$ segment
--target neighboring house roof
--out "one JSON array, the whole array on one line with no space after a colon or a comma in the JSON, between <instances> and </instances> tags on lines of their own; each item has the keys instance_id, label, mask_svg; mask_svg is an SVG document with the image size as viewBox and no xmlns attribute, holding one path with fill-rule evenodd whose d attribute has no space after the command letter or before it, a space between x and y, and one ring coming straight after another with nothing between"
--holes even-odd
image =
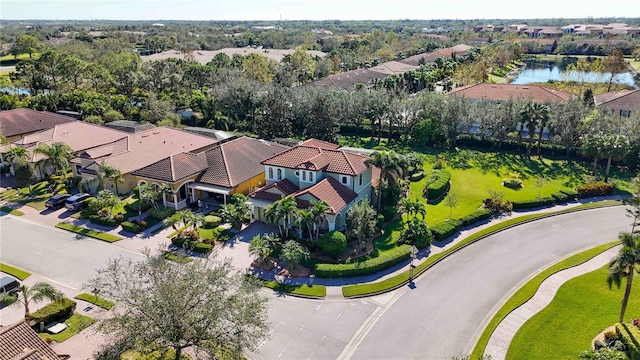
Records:
<instances>
[{"instance_id":1,"label":"neighboring house roof","mask_svg":"<svg viewBox=\"0 0 640 360\"><path fill-rule=\"evenodd\" d=\"M519 100L529 100L540 103L549 102L565 101L570 99L573 95L567 92L551 89L537 85L492 84L488 83L481 83L465 86L455 89L447 94L450 96L460 96L472 99L481 99L495 101L502 101L510 99Z\"/></svg>"},{"instance_id":2,"label":"neighboring house roof","mask_svg":"<svg viewBox=\"0 0 640 360\"><path fill-rule=\"evenodd\" d=\"M153 124L149 123L143 123L127 120L119 120L103 124L103 126L130 133L134 133L148 130L157 127Z\"/></svg>"},{"instance_id":3,"label":"neighboring house roof","mask_svg":"<svg viewBox=\"0 0 640 360\"><path fill-rule=\"evenodd\" d=\"M204 150L218 142L214 139L168 127L160 127L132 134L127 134L127 145L125 149L105 155L97 152L114 147L110 144L105 146L100 149L93 149L92 151L97 157L89 156L98 164L104 161L108 164L118 169L123 174L127 174L146 167L168 157L186 152L192 152ZM185 157L177 159L187 159Z\"/></svg>"},{"instance_id":4,"label":"neighboring house roof","mask_svg":"<svg viewBox=\"0 0 640 360\"><path fill-rule=\"evenodd\" d=\"M636 89L634 90L626 90L614 92L605 93L594 96L594 102L596 106L600 106L604 105L606 106L619 108L630 109L635 108L640 106L640 89Z\"/></svg>"},{"instance_id":5,"label":"neighboring house roof","mask_svg":"<svg viewBox=\"0 0 640 360\"><path fill-rule=\"evenodd\" d=\"M35 132L51 128L57 125L77 121L74 118L44 111L42 112L24 108L10 110L0 111L0 131L4 137L12 137Z\"/></svg>"},{"instance_id":6,"label":"neighboring house roof","mask_svg":"<svg viewBox=\"0 0 640 360\"><path fill-rule=\"evenodd\" d=\"M49 345L45 343L31 327L27 325L23 320L17 323L0 329L0 360L57 360L70 358L68 355L59 355L54 352Z\"/></svg>"},{"instance_id":7,"label":"neighboring house roof","mask_svg":"<svg viewBox=\"0 0 640 360\"><path fill-rule=\"evenodd\" d=\"M208 166L204 173L200 175L197 181L202 183L227 187L234 187L254 177L264 173L263 160L289 149L288 146L262 140L254 139L246 137L241 137L221 144L212 149L207 152L207 158Z\"/></svg>"},{"instance_id":8,"label":"neighboring house roof","mask_svg":"<svg viewBox=\"0 0 640 360\"><path fill-rule=\"evenodd\" d=\"M327 212L333 214L338 213L350 203L357 198L357 194L350 189L343 185L337 180L331 177L327 177L312 186L298 191L298 187L287 179L280 180L280 181L264 187L250 194L249 197L271 201L276 201L286 196L291 195L295 197L298 207L305 208L309 206L309 201L298 198L304 195L309 195L320 201L324 201L328 204L330 208Z\"/></svg>"},{"instance_id":9,"label":"neighboring house roof","mask_svg":"<svg viewBox=\"0 0 640 360\"><path fill-rule=\"evenodd\" d=\"M170 182L174 182L199 173L197 181L206 184L227 187L234 187L264 172L264 167L261 162L265 159L288 149L289 147L271 142L245 137L241 137L227 142L217 144L217 146L197 154L187 153L174 154L133 172L133 175Z\"/></svg>"},{"instance_id":10,"label":"neighboring house roof","mask_svg":"<svg viewBox=\"0 0 640 360\"><path fill-rule=\"evenodd\" d=\"M268 165L296 169L315 170L313 171L322 170L329 172L349 175L353 176L362 173L367 167L366 158L361 156L338 149L337 145L320 141L315 139L310 139L297 146L265 160L261 163Z\"/></svg>"}]
</instances>

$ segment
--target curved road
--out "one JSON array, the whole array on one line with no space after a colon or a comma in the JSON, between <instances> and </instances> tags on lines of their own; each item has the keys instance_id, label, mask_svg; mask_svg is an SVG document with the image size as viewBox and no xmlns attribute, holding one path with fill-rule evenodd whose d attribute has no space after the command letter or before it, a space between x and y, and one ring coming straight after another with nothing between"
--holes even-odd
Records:
<instances>
[{"instance_id":1,"label":"curved road","mask_svg":"<svg viewBox=\"0 0 640 360\"><path fill-rule=\"evenodd\" d=\"M629 230L629 221L622 206L584 211L552 217L516 227L489 237L450 256L419 278L414 289L406 287L391 293L367 299L349 300L340 299L320 301L298 299L273 295L269 316L272 324L270 340L261 345L254 357L261 359L449 359L453 356L468 354L484 324L514 287L547 266L577 251L615 240L619 231ZM139 254L92 239L81 239L60 230L47 228L10 216L0 216L0 254L1 260L49 277L59 282L78 287L95 273L95 269L103 267L106 259L121 255L132 258L143 258Z\"/></svg>"}]
</instances>

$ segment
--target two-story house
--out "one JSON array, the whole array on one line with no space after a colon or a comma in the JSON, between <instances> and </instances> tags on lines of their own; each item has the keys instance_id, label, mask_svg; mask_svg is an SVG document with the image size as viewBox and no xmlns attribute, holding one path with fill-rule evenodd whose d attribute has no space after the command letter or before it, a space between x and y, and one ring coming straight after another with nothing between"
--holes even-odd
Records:
<instances>
[{"instance_id":1,"label":"two-story house","mask_svg":"<svg viewBox=\"0 0 640 360\"><path fill-rule=\"evenodd\" d=\"M249 204L252 212L252 221L265 221L264 211L267 206L286 196L294 196L300 209L308 207L310 201L325 201L330 207L327 213L327 220L324 228L328 230L343 230L346 224L345 215L354 203L361 201L370 201L372 188L372 168L366 162L366 156L340 150L338 145L314 139L310 139L286 151L264 160L266 186L250 194Z\"/></svg>"}]
</instances>

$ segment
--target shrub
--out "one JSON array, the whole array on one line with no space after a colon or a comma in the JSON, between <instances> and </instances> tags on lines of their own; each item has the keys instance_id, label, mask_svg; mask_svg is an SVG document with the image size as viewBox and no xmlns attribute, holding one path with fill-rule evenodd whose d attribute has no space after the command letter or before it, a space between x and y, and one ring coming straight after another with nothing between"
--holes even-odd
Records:
<instances>
[{"instance_id":1,"label":"shrub","mask_svg":"<svg viewBox=\"0 0 640 360\"><path fill-rule=\"evenodd\" d=\"M562 192L555 192L557 193L553 193L551 196L555 201L556 203L560 204L565 203L569 201L569 196L566 194Z\"/></svg>"},{"instance_id":2,"label":"shrub","mask_svg":"<svg viewBox=\"0 0 640 360\"><path fill-rule=\"evenodd\" d=\"M579 198L586 198L591 197L612 195L614 191L614 185L610 183L602 182L595 182L593 183L589 183L581 185L576 188L577 196Z\"/></svg>"},{"instance_id":3,"label":"shrub","mask_svg":"<svg viewBox=\"0 0 640 360\"><path fill-rule=\"evenodd\" d=\"M403 245L383 253L380 256L366 260L345 264L317 264L315 271L316 276L327 278L334 278L356 276L367 275L375 273L408 259L410 255L410 246Z\"/></svg>"},{"instance_id":4,"label":"shrub","mask_svg":"<svg viewBox=\"0 0 640 360\"><path fill-rule=\"evenodd\" d=\"M323 253L333 257L337 257L343 253L347 248L347 240L345 235L339 231L330 231L319 238L318 243L319 247L321 248Z\"/></svg>"},{"instance_id":5,"label":"shrub","mask_svg":"<svg viewBox=\"0 0 640 360\"><path fill-rule=\"evenodd\" d=\"M120 224L123 230L126 231L130 233L136 234L142 231L142 227L138 223L125 221Z\"/></svg>"},{"instance_id":6,"label":"shrub","mask_svg":"<svg viewBox=\"0 0 640 360\"><path fill-rule=\"evenodd\" d=\"M451 236L457 232L461 226L461 221L456 219L449 219L445 221L437 224L431 228L432 233L434 236L435 240L440 241L444 240Z\"/></svg>"},{"instance_id":7,"label":"shrub","mask_svg":"<svg viewBox=\"0 0 640 360\"><path fill-rule=\"evenodd\" d=\"M63 320L70 316L73 312L76 306L76 302L67 298L63 298L60 302L54 302L47 305L35 312L30 314L31 319L33 324L37 324L41 322L48 324L58 320Z\"/></svg>"},{"instance_id":8,"label":"shrub","mask_svg":"<svg viewBox=\"0 0 640 360\"><path fill-rule=\"evenodd\" d=\"M115 227L119 225L119 223L114 216L114 218L109 218L97 215L88 215L86 218L91 222L95 224L102 225L110 227Z\"/></svg>"},{"instance_id":9,"label":"shrub","mask_svg":"<svg viewBox=\"0 0 640 360\"><path fill-rule=\"evenodd\" d=\"M118 224L124 221L124 215L122 214L116 214L115 216L114 214L113 220L115 220Z\"/></svg>"},{"instance_id":10,"label":"shrub","mask_svg":"<svg viewBox=\"0 0 640 360\"><path fill-rule=\"evenodd\" d=\"M576 199L577 195L577 191L573 190L560 190L559 192L564 194L567 195L568 199L571 201Z\"/></svg>"},{"instance_id":11,"label":"shrub","mask_svg":"<svg viewBox=\"0 0 640 360\"><path fill-rule=\"evenodd\" d=\"M203 226L207 228L215 228L219 226L222 221L220 217L212 215L207 215L206 217L205 215L203 222Z\"/></svg>"},{"instance_id":12,"label":"shrub","mask_svg":"<svg viewBox=\"0 0 640 360\"><path fill-rule=\"evenodd\" d=\"M522 182L520 179L510 178L504 178L502 182L503 186L513 189L518 189L522 188Z\"/></svg>"},{"instance_id":13,"label":"shrub","mask_svg":"<svg viewBox=\"0 0 640 360\"><path fill-rule=\"evenodd\" d=\"M444 159L440 158L434 163L433 168L433 170L439 170L443 168L444 164Z\"/></svg>"},{"instance_id":14,"label":"shrub","mask_svg":"<svg viewBox=\"0 0 640 360\"><path fill-rule=\"evenodd\" d=\"M396 216L397 212L397 211L396 207L390 206L386 206L383 210L384 221L387 222L391 221Z\"/></svg>"},{"instance_id":15,"label":"shrub","mask_svg":"<svg viewBox=\"0 0 640 360\"><path fill-rule=\"evenodd\" d=\"M376 228L378 229L382 229L385 223L385 219L384 215L380 214L377 215L376 224Z\"/></svg>"},{"instance_id":16,"label":"shrub","mask_svg":"<svg viewBox=\"0 0 640 360\"><path fill-rule=\"evenodd\" d=\"M445 170L437 170L433 171L428 185L425 189L425 197L429 200L434 200L439 198L446 193L448 189L451 176L450 172Z\"/></svg>"},{"instance_id":17,"label":"shrub","mask_svg":"<svg viewBox=\"0 0 640 360\"><path fill-rule=\"evenodd\" d=\"M125 208L132 212L136 213L140 211L144 212L145 211L149 210L151 207L151 205L148 205L138 200L130 204L125 205Z\"/></svg>"},{"instance_id":18,"label":"shrub","mask_svg":"<svg viewBox=\"0 0 640 360\"><path fill-rule=\"evenodd\" d=\"M195 242L192 247L192 251L201 253L205 254L211 252L213 248L214 247L210 244L202 242Z\"/></svg>"},{"instance_id":19,"label":"shrub","mask_svg":"<svg viewBox=\"0 0 640 360\"><path fill-rule=\"evenodd\" d=\"M461 226L465 226L473 224L479 221L488 219L492 217L493 213L492 211L488 209L483 208L478 210L471 214L465 216L459 219L460 223L461 221Z\"/></svg>"},{"instance_id":20,"label":"shrub","mask_svg":"<svg viewBox=\"0 0 640 360\"><path fill-rule=\"evenodd\" d=\"M414 173L410 176L410 180L411 182L415 182L419 181L424 178L425 175L423 171L419 171L415 173Z\"/></svg>"},{"instance_id":21,"label":"shrub","mask_svg":"<svg viewBox=\"0 0 640 360\"><path fill-rule=\"evenodd\" d=\"M416 218L415 218L408 222L403 230L399 240L400 244L414 245L418 248L423 249L429 247L433 238L432 232L429 229L426 223Z\"/></svg>"},{"instance_id":22,"label":"shrub","mask_svg":"<svg viewBox=\"0 0 640 360\"><path fill-rule=\"evenodd\" d=\"M148 212L149 216L158 219L165 219L169 217L175 213L175 209L174 208L162 206L162 207L157 208L153 208Z\"/></svg>"},{"instance_id":23,"label":"shrub","mask_svg":"<svg viewBox=\"0 0 640 360\"><path fill-rule=\"evenodd\" d=\"M627 348L627 354L631 360L640 360L640 330L631 324L625 323L616 323L615 326L617 336Z\"/></svg>"},{"instance_id":24,"label":"shrub","mask_svg":"<svg viewBox=\"0 0 640 360\"><path fill-rule=\"evenodd\" d=\"M555 202L555 198L551 197L546 197L541 199L529 200L513 201L512 204L513 209L523 209L540 207L553 204Z\"/></svg>"}]
</instances>

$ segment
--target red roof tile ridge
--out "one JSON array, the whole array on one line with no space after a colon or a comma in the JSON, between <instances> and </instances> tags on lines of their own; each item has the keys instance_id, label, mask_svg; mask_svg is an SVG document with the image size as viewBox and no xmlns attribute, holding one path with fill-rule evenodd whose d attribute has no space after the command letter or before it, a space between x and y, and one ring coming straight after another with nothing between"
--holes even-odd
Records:
<instances>
[{"instance_id":1,"label":"red roof tile ridge","mask_svg":"<svg viewBox=\"0 0 640 360\"><path fill-rule=\"evenodd\" d=\"M340 150L341 153L343 157L344 157L354 174L357 174L357 172L355 168L351 162L348 155L342 150Z\"/></svg>"},{"instance_id":2,"label":"red roof tile ridge","mask_svg":"<svg viewBox=\"0 0 640 360\"><path fill-rule=\"evenodd\" d=\"M226 153L224 144L220 144L220 149L224 166L226 172L226 176L227 180L231 186L231 187L235 187L236 184L233 183L230 175L230 171Z\"/></svg>"}]
</instances>

